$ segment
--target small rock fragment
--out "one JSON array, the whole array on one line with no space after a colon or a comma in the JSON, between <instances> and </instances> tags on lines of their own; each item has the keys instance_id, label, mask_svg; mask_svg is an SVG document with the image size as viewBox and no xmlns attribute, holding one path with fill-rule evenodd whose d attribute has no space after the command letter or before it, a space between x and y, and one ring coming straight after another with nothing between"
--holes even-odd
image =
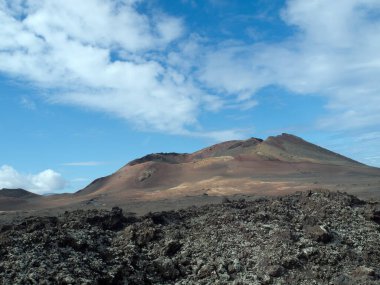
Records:
<instances>
[{"instance_id":1,"label":"small rock fragment","mask_svg":"<svg viewBox=\"0 0 380 285\"><path fill-rule=\"evenodd\" d=\"M318 225L316 226L307 226L305 232L306 230L306 234L312 239L318 242L328 243L329 242L332 240L332 235L328 230L327 228L323 226Z\"/></svg>"}]
</instances>

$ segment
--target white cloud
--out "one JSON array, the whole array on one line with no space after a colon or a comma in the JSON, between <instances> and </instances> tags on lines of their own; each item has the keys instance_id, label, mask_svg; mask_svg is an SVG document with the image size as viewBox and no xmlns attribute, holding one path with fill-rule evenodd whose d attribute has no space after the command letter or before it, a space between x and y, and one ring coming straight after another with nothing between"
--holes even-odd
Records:
<instances>
[{"instance_id":1,"label":"white cloud","mask_svg":"<svg viewBox=\"0 0 380 285\"><path fill-rule=\"evenodd\" d=\"M203 91L195 86L193 80L169 65L164 64L167 54L172 48L173 42L179 39L184 33L184 27L181 19L158 12L149 17L138 10L137 6L141 1L92 0L76 1L72 0L64 1L33 0L17 1L0 0L0 21L2 25L0 32L0 71L29 80L32 83L51 90L48 100L55 103L71 104L113 114L129 121L139 128L156 131L164 131L170 133L178 133L190 126L196 124L196 119L203 100L210 101L212 96L208 95L203 98Z\"/></svg>"},{"instance_id":2,"label":"white cloud","mask_svg":"<svg viewBox=\"0 0 380 285\"><path fill-rule=\"evenodd\" d=\"M309 1L297 0L289 0L282 14L284 22L295 29L293 36L282 42L276 43L260 43L251 45L239 42L225 42L216 47L210 47L201 61L206 63L199 69L199 76L205 84L227 94L235 95L241 100L252 96L265 86L277 85L296 93L318 95L326 97L328 101L327 110L330 114L320 120L319 126L328 129L352 129L373 126L377 126L380 119L380 88L378 82L380 73L380 2L375 0L313 0Z\"/></svg>"},{"instance_id":3,"label":"white cloud","mask_svg":"<svg viewBox=\"0 0 380 285\"><path fill-rule=\"evenodd\" d=\"M39 194L43 194L57 191L63 189L67 184L64 178L58 173L50 169L48 169L36 174L24 174L20 173L12 167L7 165L0 166L0 188L22 188L31 192Z\"/></svg>"},{"instance_id":4,"label":"white cloud","mask_svg":"<svg viewBox=\"0 0 380 285\"><path fill-rule=\"evenodd\" d=\"M289 0L281 13L283 21L295 31L292 36L281 42L247 44L231 40L215 44L195 34L187 34L183 19L153 11L145 12L137 7L143 0L85 0L81 1L17 0L0 0L0 71L24 79L51 91L47 99L52 103L70 104L108 113L127 120L140 129L176 134L186 134L198 126L197 117L201 111L216 112L224 108L234 108L246 110L255 106L254 95L264 87L277 85L296 93L318 95L327 98L327 115L318 122L320 127L330 129L353 129L377 125L380 120L380 88L378 84L380 73L380 22L379 18L380 2L376 0ZM194 135L204 135L195 130Z\"/></svg>"}]
</instances>

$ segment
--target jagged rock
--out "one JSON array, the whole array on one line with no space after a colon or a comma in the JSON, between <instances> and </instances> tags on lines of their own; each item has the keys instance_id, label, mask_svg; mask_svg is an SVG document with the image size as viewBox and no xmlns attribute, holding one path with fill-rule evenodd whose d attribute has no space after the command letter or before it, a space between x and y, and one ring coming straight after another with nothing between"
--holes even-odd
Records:
<instances>
[{"instance_id":1,"label":"jagged rock","mask_svg":"<svg viewBox=\"0 0 380 285\"><path fill-rule=\"evenodd\" d=\"M231 200L227 197L223 197L222 202L223 203L231 203Z\"/></svg>"},{"instance_id":2,"label":"jagged rock","mask_svg":"<svg viewBox=\"0 0 380 285\"><path fill-rule=\"evenodd\" d=\"M212 274L213 268L206 264L207 265L203 265L198 271L197 276L201 279L207 278L208 277Z\"/></svg>"},{"instance_id":3,"label":"jagged rock","mask_svg":"<svg viewBox=\"0 0 380 285\"><path fill-rule=\"evenodd\" d=\"M172 256L174 255L181 249L182 245L182 244L175 240L170 240L172 241L169 241L164 250L164 254L167 256Z\"/></svg>"},{"instance_id":4,"label":"jagged rock","mask_svg":"<svg viewBox=\"0 0 380 285\"><path fill-rule=\"evenodd\" d=\"M282 276L285 272L285 268L279 265L273 265L275 266L271 266L267 268L267 274L272 277L278 277Z\"/></svg>"},{"instance_id":5,"label":"jagged rock","mask_svg":"<svg viewBox=\"0 0 380 285\"><path fill-rule=\"evenodd\" d=\"M374 205L373 208L369 209L368 209L366 214L367 218L374 221L379 224L380 224L380 205Z\"/></svg>"},{"instance_id":6,"label":"jagged rock","mask_svg":"<svg viewBox=\"0 0 380 285\"><path fill-rule=\"evenodd\" d=\"M149 168L151 169L144 170L140 175L138 178L138 181L141 182L142 182L150 178L156 171L156 169L154 168Z\"/></svg>"},{"instance_id":7,"label":"jagged rock","mask_svg":"<svg viewBox=\"0 0 380 285\"><path fill-rule=\"evenodd\" d=\"M334 278L334 280L332 284L337 285L355 285L355 284L352 278L349 276L345 274L341 274L343 275L339 275L338 277Z\"/></svg>"},{"instance_id":8,"label":"jagged rock","mask_svg":"<svg viewBox=\"0 0 380 285\"><path fill-rule=\"evenodd\" d=\"M332 235L326 227L318 225L319 226L310 226L306 227L306 234L312 239L318 242L322 242L325 243L330 242L333 236Z\"/></svg>"},{"instance_id":9,"label":"jagged rock","mask_svg":"<svg viewBox=\"0 0 380 285\"><path fill-rule=\"evenodd\" d=\"M154 261L154 263L156 267L158 272L162 277L164 279L174 280L175 278L179 276L179 273L178 268L177 270L174 263L171 258L160 257Z\"/></svg>"},{"instance_id":10,"label":"jagged rock","mask_svg":"<svg viewBox=\"0 0 380 285\"><path fill-rule=\"evenodd\" d=\"M359 266L359 267L355 269L352 273L352 276L356 277L371 276L375 276L376 274L374 269L366 267L367 266Z\"/></svg>"},{"instance_id":11,"label":"jagged rock","mask_svg":"<svg viewBox=\"0 0 380 285\"><path fill-rule=\"evenodd\" d=\"M380 284L380 226L373 217L378 205L361 201L347 194L324 191L312 191L272 199L262 198L252 201L237 201L191 208L184 210L148 214L142 217L125 217L121 209L67 212L57 217L28 217L19 219L9 224L3 223L0 230L0 284L179 284L270 284L371 285Z\"/></svg>"}]
</instances>

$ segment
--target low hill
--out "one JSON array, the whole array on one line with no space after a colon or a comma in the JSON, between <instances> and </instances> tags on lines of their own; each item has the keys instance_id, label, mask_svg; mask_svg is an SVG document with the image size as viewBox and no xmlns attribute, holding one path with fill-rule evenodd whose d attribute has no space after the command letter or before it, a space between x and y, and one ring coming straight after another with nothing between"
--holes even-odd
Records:
<instances>
[{"instance_id":1,"label":"low hill","mask_svg":"<svg viewBox=\"0 0 380 285\"><path fill-rule=\"evenodd\" d=\"M40 195L36 194L20 188L14 189L2 188L4 189L0 189L0 211L21 210L31 208L40 207ZM34 201L38 202L36 204L30 203Z\"/></svg>"},{"instance_id":2,"label":"low hill","mask_svg":"<svg viewBox=\"0 0 380 285\"><path fill-rule=\"evenodd\" d=\"M0 189L0 197L15 198L31 198L38 197L39 195L28 191L20 188L15 189L3 188L4 189Z\"/></svg>"}]
</instances>

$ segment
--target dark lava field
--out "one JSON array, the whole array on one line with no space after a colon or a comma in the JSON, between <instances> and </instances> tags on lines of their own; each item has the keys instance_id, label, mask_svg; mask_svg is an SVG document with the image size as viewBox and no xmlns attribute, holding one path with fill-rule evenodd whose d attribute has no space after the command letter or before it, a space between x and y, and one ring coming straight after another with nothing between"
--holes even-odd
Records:
<instances>
[{"instance_id":1,"label":"dark lava field","mask_svg":"<svg viewBox=\"0 0 380 285\"><path fill-rule=\"evenodd\" d=\"M254 201L225 199L221 204L201 206L175 211L151 213L140 217L123 212L118 207L111 210L78 210L51 217L27 217L3 223L0 227L0 284L200 284L312 284L341 285L380 284L380 208L378 203L364 201L347 194L322 190L315 190L279 197L259 198Z\"/></svg>"}]
</instances>

